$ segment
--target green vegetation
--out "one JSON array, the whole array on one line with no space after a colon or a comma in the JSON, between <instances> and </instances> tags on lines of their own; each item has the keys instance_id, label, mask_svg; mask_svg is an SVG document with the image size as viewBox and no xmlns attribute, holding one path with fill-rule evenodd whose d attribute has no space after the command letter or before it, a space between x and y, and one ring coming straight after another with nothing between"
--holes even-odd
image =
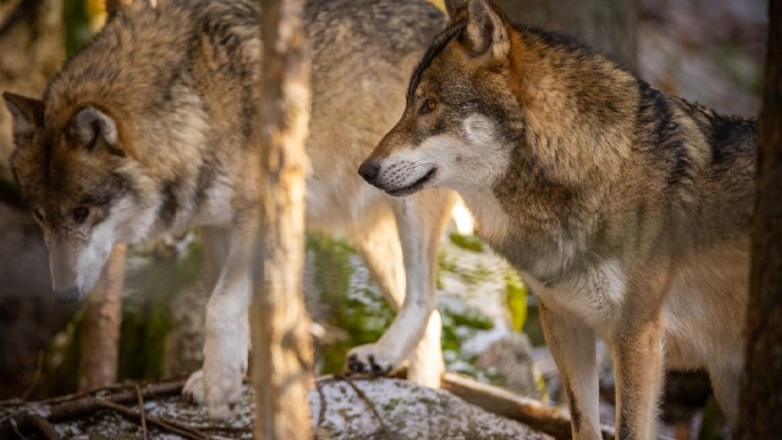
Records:
<instances>
[{"instance_id":1,"label":"green vegetation","mask_svg":"<svg viewBox=\"0 0 782 440\"><path fill-rule=\"evenodd\" d=\"M457 246L463 249L475 252L480 253L484 251L484 244L480 239L473 235L464 235L454 232L449 235L450 241Z\"/></svg>"},{"instance_id":2,"label":"green vegetation","mask_svg":"<svg viewBox=\"0 0 782 440\"><path fill-rule=\"evenodd\" d=\"M506 294L505 299L509 313L512 327L516 332L522 332L527 319L528 301L528 289L521 279L517 272L509 268L505 275Z\"/></svg>"}]
</instances>

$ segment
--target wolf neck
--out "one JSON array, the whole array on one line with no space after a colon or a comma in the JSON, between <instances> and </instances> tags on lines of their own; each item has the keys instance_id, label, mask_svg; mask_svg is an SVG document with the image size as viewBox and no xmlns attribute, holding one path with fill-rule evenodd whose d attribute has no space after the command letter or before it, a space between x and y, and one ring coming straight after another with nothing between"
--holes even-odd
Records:
<instances>
[{"instance_id":1,"label":"wolf neck","mask_svg":"<svg viewBox=\"0 0 782 440\"><path fill-rule=\"evenodd\" d=\"M495 179L491 187L478 191L461 191L467 205L476 217L480 236L518 268L542 280L556 279L572 268L577 256L587 248L601 226L601 210L607 209L607 199L630 157L638 98L636 78L610 61L585 49L562 46L543 33L522 29L515 33L508 78L517 102L523 127L510 154L506 170Z\"/></svg>"}]
</instances>

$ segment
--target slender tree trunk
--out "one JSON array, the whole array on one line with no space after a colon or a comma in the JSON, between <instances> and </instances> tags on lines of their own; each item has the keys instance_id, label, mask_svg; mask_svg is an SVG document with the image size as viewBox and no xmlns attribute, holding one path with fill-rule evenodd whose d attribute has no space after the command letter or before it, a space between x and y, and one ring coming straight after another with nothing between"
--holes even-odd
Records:
<instances>
[{"instance_id":1,"label":"slender tree trunk","mask_svg":"<svg viewBox=\"0 0 782 440\"><path fill-rule=\"evenodd\" d=\"M121 299L124 280L124 271L126 252L126 244L118 244L113 250L97 284L88 297L84 319L79 370L78 386L79 390L88 390L110 385L116 382L117 377L119 344L121 321Z\"/></svg>"},{"instance_id":2,"label":"slender tree trunk","mask_svg":"<svg viewBox=\"0 0 782 440\"><path fill-rule=\"evenodd\" d=\"M262 230L260 260L251 310L253 356L252 360L256 407L255 434L256 439L292 440L312 438L308 402L308 392L313 383L313 354L309 331L309 321L302 296L302 282L305 246L304 235L305 172L307 157L303 146L308 132L310 104L310 91L309 87L310 61L306 54L302 23L303 0L260 0L262 12L261 34L263 50L262 65L262 100L260 104L261 186Z\"/></svg>"},{"instance_id":3,"label":"slender tree trunk","mask_svg":"<svg viewBox=\"0 0 782 440\"><path fill-rule=\"evenodd\" d=\"M637 42L638 0L496 0L513 22L542 27L563 32L578 38L588 44L610 55L634 71L637 67Z\"/></svg>"},{"instance_id":4,"label":"slender tree trunk","mask_svg":"<svg viewBox=\"0 0 782 440\"><path fill-rule=\"evenodd\" d=\"M782 0L769 0L769 15L770 19L764 95L759 127L759 156L757 196L752 238L752 259L751 282L745 330L746 354L740 406L741 410L737 439L778 439L782 432Z\"/></svg>"}]
</instances>

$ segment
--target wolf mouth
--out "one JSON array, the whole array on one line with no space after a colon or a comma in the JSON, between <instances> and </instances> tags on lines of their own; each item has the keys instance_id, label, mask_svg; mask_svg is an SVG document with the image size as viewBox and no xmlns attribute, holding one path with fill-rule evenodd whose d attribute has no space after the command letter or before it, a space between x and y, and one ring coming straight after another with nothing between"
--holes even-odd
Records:
<instances>
[{"instance_id":1,"label":"wolf mouth","mask_svg":"<svg viewBox=\"0 0 782 440\"><path fill-rule=\"evenodd\" d=\"M414 193L419 190L427 183L434 178L437 172L437 168L432 168L422 177L412 184L408 186L402 188L391 190L385 191L390 195L397 197L405 196Z\"/></svg>"}]
</instances>

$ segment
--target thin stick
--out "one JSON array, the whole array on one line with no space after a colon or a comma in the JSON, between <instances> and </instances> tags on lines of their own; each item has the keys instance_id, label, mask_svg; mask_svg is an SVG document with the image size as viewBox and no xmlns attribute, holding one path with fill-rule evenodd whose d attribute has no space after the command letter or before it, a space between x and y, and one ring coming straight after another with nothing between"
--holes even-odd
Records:
<instances>
[{"instance_id":1,"label":"thin stick","mask_svg":"<svg viewBox=\"0 0 782 440\"><path fill-rule=\"evenodd\" d=\"M383 420L372 401L353 383L352 379L346 376L340 375L334 375L335 379L337 379L345 381L367 405L370 409L375 417L378 421L385 436L388 437L389 433L385 424Z\"/></svg>"},{"instance_id":2,"label":"thin stick","mask_svg":"<svg viewBox=\"0 0 782 440\"><path fill-rule=\"evenodd\" d=\"M140 388L138 384L134 384L137 396L142 429L142 440L148 440L147 426L146 421L146 416L142 394Z\"/></svg>"},{"instance_id":3,"label":"thin stick","mask_svg":"<svg viewBox=\"0 0 782 440\"><path fill-rule=\"evenodd\" d=\"M205 434L184 425L176 424L153 417L148 417L148 422L160 429L170 433L178 435L190 440L208 440L209 436ZM140 414L121 405L100 399L96 399L96 403L100 407L114 411L128 419L136 422L140 421Z\"/></svg>"},{"instance_id":4,"label":"thin stick","mask_svg":"<svg viewBox=\"0 0 782 440\"><path fill-rule=\"evenodd\" d=\"M26 401L36 386L41 376L43 365L44 356L43 351L39 351L38 356L37 365L32 382L23 394L21 398L20 398L22 402Z\"/></svg>"}]
</instances>

